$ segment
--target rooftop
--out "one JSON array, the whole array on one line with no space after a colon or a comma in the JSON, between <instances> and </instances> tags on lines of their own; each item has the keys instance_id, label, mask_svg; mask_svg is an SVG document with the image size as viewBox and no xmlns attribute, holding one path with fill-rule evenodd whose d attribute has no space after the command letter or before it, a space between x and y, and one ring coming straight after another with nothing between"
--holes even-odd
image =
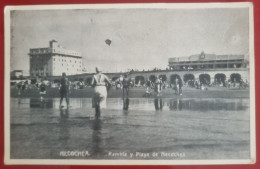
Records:
<instances>
[{"instance_id":1,"label":"rooftop","mask_svg":"<svg viewBox=\"0 0 260 169\"><path fill-rule=\"evenodd\" d=\"M194 55L192 55L188 57L181 57L169 58L169 62L184 62L201 61L208 61L225 60L241 60L245 58L244 55L221 55L211 54L207 54L203 52L202 53Z\"/></svg>"}]
</instances>

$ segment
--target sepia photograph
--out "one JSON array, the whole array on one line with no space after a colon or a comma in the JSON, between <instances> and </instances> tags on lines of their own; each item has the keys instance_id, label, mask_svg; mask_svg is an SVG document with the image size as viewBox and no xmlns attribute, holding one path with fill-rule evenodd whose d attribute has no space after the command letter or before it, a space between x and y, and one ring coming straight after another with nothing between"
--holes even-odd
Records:
<instances>
[{"instance_id":1,"label":"sepia photograph","mask_svg":"<svg viewBox=\"0 0 260 169\"><path fill-rule=\"evenodd\" d=\"M121 165L167 165L210 164L254 164L256 160L255 133L255 86L253 10L253 3L244 2L240 3L216 3L120 4L62 5L6 6L5 11L5 106L4 119L5 143L4 150L5 164L13 165L20 164Z\"/></svg>"}]
</instances>

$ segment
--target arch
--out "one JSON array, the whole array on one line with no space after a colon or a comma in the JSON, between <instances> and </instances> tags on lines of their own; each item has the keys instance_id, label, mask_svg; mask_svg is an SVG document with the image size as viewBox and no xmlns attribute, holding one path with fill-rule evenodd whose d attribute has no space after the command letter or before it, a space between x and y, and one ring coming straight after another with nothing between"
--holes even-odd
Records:
<instances>
[{"instance_id":1,"label":"arch","mask_svg":"<svg viewBox=\"0 0 260 169\"><path fill-rule=\"evenodd\" d=\"M215 75L214 78L214 82L217 84L224 84L224 83L226 79L226 75L222 73L219 73Z\"/></svg>"},{"instance_id":2,"label":"arch","mask_svg":"<svg viewBox=\"0 0 260 169\"><path fill-rule=\"evenodd\" d=\"M116 76L112 78L112 81L115 81L120 77Z\"/></svg>"},{"instance_id":3,"label":"arch","mask_svg":"<svg viewBox=\"0 0 260 169\"><path fill-rule=\"evenodd\" d=\"M181 80L180 76L177 74L172 74L170 77L170 83L174 84L175 82L175 80L177 77L180 81Z\"/></svg>"},{"instance_id":4,"label":"arch","mask_svg":"<svg viewBox=\"0 0 260 169\"><path fill-rule=\"evenodd\" d=\"M209 85L211 83L210 80L210 75L208 74L200 74L199 77L200 83L203 84Z\"/></svg>"},{"instance_id":5,"label":"arch","mask_svg":"<svg viewBox=\"0 0 260 169\"><path fill-rule=\"evenodd\" d=\"M167 81L167 76L164 74L160 75L159 74L159 78L161 78L163 82Z\"/></svg>"},{"instance_id":6,"label":"arch","mask_svg":"<svg viewBox=\"0 0 260 169\"><path fill-rule=\"evenodd\" d=\"M230 79L232 83L240 82L241 80L241 75L237 73L234 73L230 75Z\"/></svg>"},{"instance_id":7,"label":"arch","mask_svg":"<svg viewBox=\"0 0 260 169\"><path fill-rule=\"evenodd\" d=\"M192 74L185 74L183 77L184 83L187 83L189 87L194 87L195 81L195 76Z\"/></svg>"},{"instance_id":8,"label":"arch","mask_svg":"<svg viewBox=\"0 0 260 169\"><path fill-rule=\"evenodd\" d=\"M192 74L185 74L183 77L183 79L185 83L189 81L194 81L195 80L195 76Z\"/></svg>"},{"instance_id":9,"label":"arch","mask_svg":"<svg viewBox=\"0 0 260 169\"><path fill-rule=\"evenodd\" d=\"M136 76L135 79L135 84L139 84L143 85L145 83L145 79L144 76Z\"/></svg>"},{"instance_id":10,"label":"arch","mask_svg":"<svg viewBox=\"0 0 260 169\"><path fill-rule=\"evenodd\" d=\"M156 76L154 75L150 75L149 78L149 80L153 82L154 83L156 79Z\"/></svg>"}]
</instances>

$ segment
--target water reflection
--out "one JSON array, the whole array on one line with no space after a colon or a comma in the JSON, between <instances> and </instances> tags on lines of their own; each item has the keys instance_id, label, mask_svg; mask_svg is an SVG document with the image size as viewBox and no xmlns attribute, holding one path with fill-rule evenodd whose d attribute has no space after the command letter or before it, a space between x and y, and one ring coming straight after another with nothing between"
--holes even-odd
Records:
<instances>
[{"instance_id":1,"label":"water reflection","mask_svg":"<svg viewBox=\"0 0 260 169\"><path fill-rule=\"evenodd\" d=\"M42 100L34 98L31 98L30 101L30 107L33 108L53 108L53 100L51 99L46 99Z\"/></svg>"},{"instance_id":2,"label":"water reflection","mask_svg":"<svg viewBox=\"0 0 260 169\"><path fill-rule=\"evenodd\" d=\"M68 119L69 115L69 109L68 108L66 109L60 109L60 117L61 121L66 120Z\"/></svg>"},{"instance_id":3,"label":"water reflection","mask_svg":"<svg viewBox=\"0 0 260 169\"><path fill-rule=\"evenodd\" d=\"M92 131L93 129L92 136L92 144L90 152L91 156L95 156L99 154L102 154L104 151L102 145L102 120L98 119L95 119L93 122Z\"/></svg>"},{"instance_id":4,"label":"water reflection","mask_svg":"<svg viewBox=\"0 0 260 169\"><path fill-rule=\"evenodd\" d=\"M70 137L69 131L69 127L70 127L68 118L69 116L69 109L60 109L60 118L59 125L60 129L59 131L59 135L58 140L59 138L59 143L60 143L62 147L66 148L70 145L68 145L68 141Z\"/></svg>"},{"instance_id":5,"label":"water reflection","mask_svg":"<svg viewBox=\"0 0 260 169\"><path fill-rule=\"evenodd\" d=\"M118 98L108 98L108 104L107 109L115 110L119 110L123 108L124 112L127 112L129 110L157 110L155 111L162 110L165 106L169 107L169 110L176 110L183 111L181 110L196 111L216 111L214 110L221 111L231 111L244 110L248 109L249 103L249 99L202 99L198 98L192 99L178 99L156 98L152 99L148 98L132 98L130 103L130 99L124 99L123 101ZM43 102L39 99L32 98L30 99L22 99L22 103L18 104L17 103L17 107L21 107L38 108L43 108L54 109L58 108L59 103L59 99L45 99ZM72 109L76 108L91 109L92 111L91 104L91 99L87 98L81 99L83 98L72 98L71 101ZM11 107L16 107L13 103Z\"/></svg>"},{"instance_id":6,"label":"water reflection","mask_svg":"<svg viewBox=\"0 0 260 169\"><path fill-rule=\"evenodd\" d=\"M187 150L187 154L191 154L196 151L204 155L205 149L200 150L196 149L196 145L211 147L208 152L218 151L219 147L210 146L216 144L218 145L223 144L222 149L216 154L231 154L227 148L231 145L235 145L232 156L238 154L237 149L244 154L245 146L249 146L250 130L249 119L250 115L248 107L250 102L249 99L190 99L184 98L180 99L154 98L131 98L131 103L129 100L128 110L122 110L123 106L122 98L108 98L107 108L105 109L101 119L95 119L89 118L94 116L94 111L91 105L92 102L90 98L71 98L71 109L58 109L59 102L59 98L48 99L48 103L44 103L44 108L39 108L39 100L27 99L21 99L22 103L18 106L18 100L11 98L11 129L12 135L11 142L13 153L11 154L13 158L31 158L32 154L36 158L61 158L56 152L67 150L80 150L84 149L88 150L92 159L106 159L108 150L114 150L118 152L125 151L126 149L158 151L158 145L163 145L162 150L167 150L171 147L178 145ZM34 135L29 139L23 135ZM27 152L26 156L22 153L21 157L19 152ZM236 133L231 139L230 133ZM156 134L158 132L162 133L160 135ZM146 140L150 140L148 145ZM41 152L45 152L44 156ZM34 109L34 104L37 105Z\"/></svg>"},{"instance_id":7,"label":"water reflection","mask_svg":"<svg viewBox=\"0 0 260 169\"><path fill-rule=\"evenodd\" d=\"M158 110L156 111L161 110L163 109L163 102L161 98L155 98L154 101L155 110Z\"/></svg>"},{"instance_id":8,"label":"water reflection","mask_svg":"<svg viewBox=\"0 0 260 169\"><path fill-rule=\"evenodd\" d=\"M243 103L243 101L241 100L237 101L233 100L223 100L207 99L209 100L193 99L184 100L180 99L171 99L168 104L170 110L180 110L199 111L218 111L222 110L227 111L246 110L248 106L247 104Z\"/></svg>"},{"instance_id":9,"label":"water reflection","mask_svg":"<svg viewBox=\"0 0 260 169\"><path fill-rule=\"evenodd\" d=\"M168 102L169 108L171 110L180 110L180 112L183 108L183 103L182 99L173 99L169 100L169 104Z\"/></svg>"},{"instance_id":10,"label":"water reflection","mask_svg":"<svg viewBox=\"0 0 260 169\"><path fill-rule=\"evenodd\" d=\"M129 106L130 100L129 98L124 98L123 101L124 102L123 105L123 110L128 110Z\"/></svg>"}]
</instances>

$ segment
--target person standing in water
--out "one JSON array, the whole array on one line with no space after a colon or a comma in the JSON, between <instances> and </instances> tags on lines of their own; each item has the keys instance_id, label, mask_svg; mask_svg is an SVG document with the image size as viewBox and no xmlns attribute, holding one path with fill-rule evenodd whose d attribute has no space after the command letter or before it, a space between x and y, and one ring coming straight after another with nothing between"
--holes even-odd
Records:
<instances>
[{"instance_id":1,"label":"person standing in water","mask_svg":"<svg viewBox=\"0 0 260 169\"><path fill-rule=\"evenodd\" d=\"M23 86L23 82L19 82L16 86L18 91L18 99L19 97L18 101L19 105L21 102L21 96L22 98L21 94L22 96Z\"/></svg>"},{"instance_id":2,"label":"person standing in water","mask_svg":"<svg viewBox=\"0 0 260 169\"><path fill-rule=\"evenodd\" d=\"M155 82L155 92L156 96L161 96L162 86L162 82L161 78L158 77L160 76L157 76Z\"/></svg>"},{"instance_id":3,"label":"person standing in water","mask_svg":"<svg viewBox=\"0 0 260 169\"><path fill-rule=\"evenodd\" d=\"M102 74L102 73L101 69L96 67L96 74L94 74L92 80L91 84L94 88L94 92L92 102L92 107L96 109L95 110L96 114L95 113L96 118L99 118L100 116L101 110L102 108L106 108L107 89L107 85L111 86L110 80L109 79L106 75Z\"/></svg>"},{"instance_id":4,"label":"person standing in water","mask_svg":"<svg viewBox=\"0 0 260 169\"><path fill-rule=\"evenodd\" d=\"M129 102L129 89L131 84L131 80L127 77L127 74L125 74L122 81L123 91L123 98L124 104L123 108L124 110L128 110Z\"/></svg>"},{"instance_id":5,"label":"person standing in water","mask_svg":"<svg viewBox=\"0 0 260 169\"><path fill-rule=\"evenodd\" d=\"M60 89L60 106L58 107L62 108L62 102L64 97L65 97L67 106L68 109L69 107L69 99L68 95L69 91L69 81L67 77L66 78L66 73L63 72L62 75L62 77L60 81L61 84Z\"/></svg>"},{"instance_id":6,"label":"person standing in water","mask_svg":"<svg viewBox=\"0 0 260 169\"><path fill-rule=\"evenodd\" d=\"M128 98L129 94L129 89L131 82L131 81L127 76L127 74L125 74L122 81L123 91L123 98Z\"/></svg>"},{"instance_id":7,"label":"person standing in water","mask_svg":"<svg viewBox=\"0 0 260 169\"><path fill-rule=\"evenodd\" d=\"M42 79L41 82L41 83L39 87L40 93L40 99L43 103L44 100L44 96L46 95L46 85Z\"/></svg>"}]
</instances>

